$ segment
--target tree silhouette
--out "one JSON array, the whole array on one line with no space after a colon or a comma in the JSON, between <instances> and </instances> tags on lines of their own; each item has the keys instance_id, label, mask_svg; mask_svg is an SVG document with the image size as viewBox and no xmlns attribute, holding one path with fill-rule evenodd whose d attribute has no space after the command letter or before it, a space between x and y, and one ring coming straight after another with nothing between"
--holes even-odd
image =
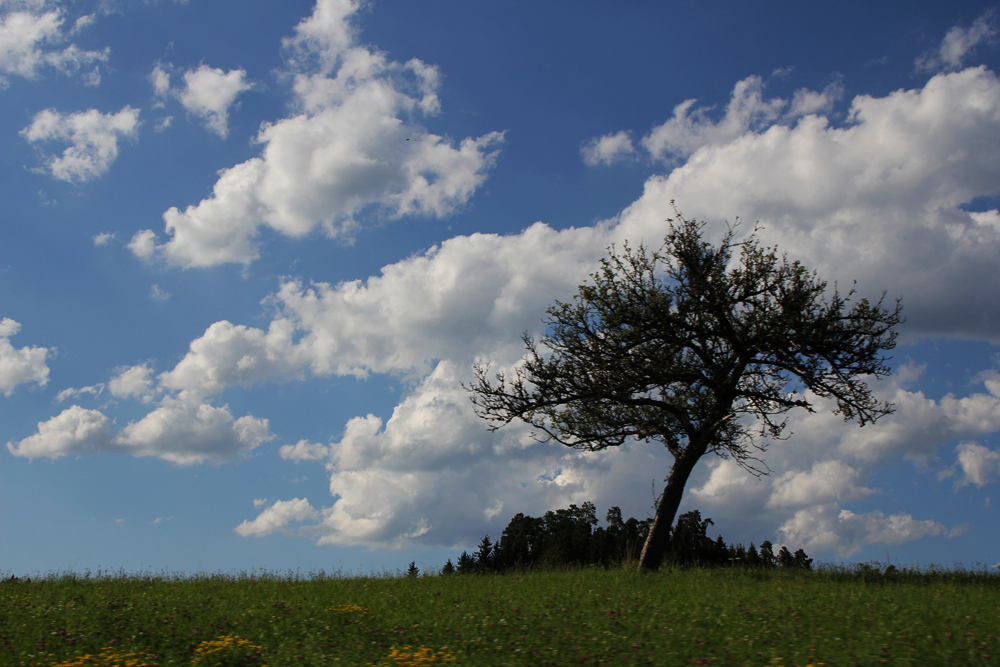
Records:
<instances>
[{"instance_id":1,"label":"tree silhouette","mask_svg":"<svg viewBox=\"0 0 1000 667\"><path fill-rule=\"evenodd\" d=\"M548 310L547 333L539 342L524 333L527 356L510 377L501 371L493 376L487 363L475 365L475 382L469 387L476 412L495 430L517 419L532 425L541 438L591 452L637 440L662 442L674 459L640 558L641 569L658 567L669 545L671 528L690 474L699 460L707 453L730 457L753 473L762 474L756 465L769 440L782 437L787 413L796 408L814 411L802 389L835 402L837 413L864 426L893 411L890 404L876 401L865 380L890 373L881 351L895 347L895 328L902 320L899 300L893 308L863 299L851 305L854 289L843 295L798 263L760 245L754 232L740 242L731 227L717 247L703 240L704 223L676 217L660 251L613 250L570 303L558 302Z\"/></svg>"},{"instance_id":2,"label":"tree silhouette","mask_svg":"<svg viewBox=\"0 0 1000 667\"><path fill-rule=\"evenodd\" d=\"M502 573L540 568L544 569L598 565L607 568L635 562L638 555L636 548L645 538L650 520L622 519L621 509L613 506L606 514L607 527L597 526L596 509L592 503L586 502L581 506L571 505L567 508L546 512L542 519L519 513L512 518L495 544L486 534L473 556L464 551L458 558L456 567L448 560L441 573ZM727 545L721 534L714 540L706 535L707 527L715 524L710 518L703 518L698 510L693 510L678 517L675 539L671 541L671 561L679 566L719 567L734 566L756 568L773 567L776 563L769 541L762 542L759 553L752 543L748 550L741 545ZM800 548L794 555L782 548L790 567L810 570L812 561Z\"/></svg>"}]
</instances>

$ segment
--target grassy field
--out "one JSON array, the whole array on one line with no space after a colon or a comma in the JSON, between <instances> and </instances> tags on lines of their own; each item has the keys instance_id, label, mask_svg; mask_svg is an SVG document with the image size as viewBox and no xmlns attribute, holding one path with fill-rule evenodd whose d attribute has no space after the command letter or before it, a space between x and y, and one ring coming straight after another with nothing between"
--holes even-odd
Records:
<instances>
[{"instance_id":1,"label":"grassy field","mask_svg":"<svg viewBox=\"0 0 1000 667\"><path fill-rule=\"evenodd\" d=\"M501 576L364 577L354 578L261 575L188 577L55 575L31 580L0 582L0 664L52 667L187 665L370 665L396 667L432 665L758 665L1000 665L1000 576L982 571L883 572L870 567L804 572L721 570L664 570L647 576L624 570L554 571Z\"/></svg>"}]
</instances>

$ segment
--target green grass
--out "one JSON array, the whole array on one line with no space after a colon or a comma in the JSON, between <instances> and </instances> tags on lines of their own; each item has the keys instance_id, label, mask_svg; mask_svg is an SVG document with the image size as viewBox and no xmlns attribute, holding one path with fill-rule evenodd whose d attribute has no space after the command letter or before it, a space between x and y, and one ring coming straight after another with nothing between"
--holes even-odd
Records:
<instances>
[{"instance_id":1,"label":"green grass","mask_svg":"<svg viewBox=\"0 0 1000 667\"><path fill-rule=\"evenodd\" d=\"M1000 665L1000 577L982 571L883 572L869 567L813 572L718 570L665 570L644 576L624 570L553 571L501 576L374 577L214 576L190 577L52 575L29 582L0 582L0 665L86 666L219 665L433 665L641 665Z\"/></svg>"}]
</instances>

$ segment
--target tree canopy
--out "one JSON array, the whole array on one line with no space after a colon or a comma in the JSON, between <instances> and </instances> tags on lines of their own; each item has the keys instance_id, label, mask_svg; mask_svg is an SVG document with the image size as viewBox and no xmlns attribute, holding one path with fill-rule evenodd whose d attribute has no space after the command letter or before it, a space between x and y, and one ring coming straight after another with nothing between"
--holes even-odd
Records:
<instances>
[{"instance_id":1,"label":"tree canopy","mask_svg":"<svg viewBox=\"0 0 1000 667\"><path fill-rule=\"evenodd\" d=\"M496 543L485 535L473 555L464 550L458 558L458 568L449 559L441 570L441 574L490 573L501 574L528 570L586 566L617 567L636 561L652 520L623 519L620 507L611 507L606 514L606 526L598 526L595 505L585 501L580 507L572 503L568 508L545 512L543 517L536 518L519 513L512 518ZM670 545L669 560L678 566L764 568L780 566L788 568L810 570L813 561L799 548L792 557L788 547L782 547L776 558L769 541L761 542L760 552L753 543L747 548L740 544L727 544L721 535L713 540L707 536L707 526L714 525L712 519L703 519L697 509L680 515Z\"/></svg>"},{"instance_id":2,"label":"tree canopy","mask_svg":"<svg viewBox=\"0 0 1000 667\"><path fill-rule=\"evenodd\" d=\"M761 474L759 454L771 440L783 437L788 412L796 408L815 411L804 391L835 401L837 413L864 426L892 412L892 404L876 400L866 380L890 374L884 351L895 347L897 325L902 322L901 303L885 304L885 293L875 302L855 298L854 288L843 295L801 264L759 244L756 231L738 240L738 226L729 227L718 246L703 240L705 223L676 216L660 250L613 248L570 303L556 302L548 311L546 334L538 340L524 333L527 354L511 375L492 371L489 363L476 364L471 393L476 412L495 430L518 419L537 429L540 438L591 452L635 440L661 442L675 458L639 561L642 569L657 567L668 549L670 529L691 471L701 457L710 452L733 459L752 472Z\"/></svg>"}]
</instances>

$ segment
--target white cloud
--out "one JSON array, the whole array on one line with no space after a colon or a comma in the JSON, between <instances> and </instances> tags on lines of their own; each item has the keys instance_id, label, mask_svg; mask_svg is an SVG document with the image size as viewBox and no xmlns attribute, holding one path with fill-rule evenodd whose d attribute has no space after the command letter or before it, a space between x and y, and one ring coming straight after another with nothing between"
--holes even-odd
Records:
<instances>
[{"instance_id":1,"label":"white cloud","mask_svg":"<svg viewBox=\"0 0 1000 667\"><path fill-rule=\"evenodd\" d=\"M70 31L70 34L76 34L95 24L96 22L96 14L90 14L81 16L75 20L73 26Z\"/></svg>"},{"instance_id":2,"label":"white cloud","mask_svg":"<svg viewBox=\"0 0 1000 667\"><path fill-rule=\"evenodd\" d=\"M115 238L116 234L107 232L102 232L93 236L92 239L95 247L99 247L107 245Z\"/></svg>"},{"instance_id":3,"label":"white cloud","mask_svg":"<svg viewBox=\"0 0 1000 667\"><path fill-rule=\"evenodd\" d=\"M65 19L60 10L41 12L41 6L24 5L21 11L5 11L0 6L0 89L8 86L10 75L35 80L45 68L51 68L70 75L91 64L108 60L110 50L94 51L82 50L74 44L59 47L67 40L62 28ZM78 20L72 32L86 27L87 23ZM90 76L100 81L96 68Z\"/></svg>"},{"instance_id":4,"label":"white cloud","mask_svg":"<svg viewBox=\"0 0 1000 667\"><path fill-rule=\"evenodd\" d=\"M298 24L295 29L295 36L283 39L283 46L292 53L291 58L301 70L308 67L311 60L318 58L320 62L320 71L328 73L333 70L342 56L353 44L357 32L350 19L362 4L362 0L317 0L312 16Z\"/></svg>"},{"instance_id":5,"label":"white cloud","mask_svg":"<svg viewBox=\"0 0 1000 667\"><path fill-rule=\"evenodd\" d=\"M152 284L149 294L149 298L155 301L165 301L170 299L172 295L161 288L160 288L158 284Z\"/></svg>"},{"instance_id":6,"label":"white cloud","mask_svg":"<svg viewBox=\"0 0 1000 667\"><path fill-rule=\"evenodd\" d=\"M8 450L14 455L29 458L46 458L55 459L67 455L99 454L114 451L114 434L107 417L97 410L89 410L73 405L47 421L39 423L37 433L22 440L15 445L11 442L6 443Z\"/></svg>"},{"instance_id":7,"label":"white cloud","mask_svg":"<svg viewBox=\"0 0 1000 667\"><path fill-rule=\"evenodd\" d=\"M150 258L155 252L172 264L184 267L207 266L224 263L250 263L258 256L257 231L265 226L292 237L300 237L320 227L330 236L347 235L360 224L359 217L370 215L391 219L407 216L446 216L465 204L485 179L496 158L504 134L495 132L456 143L427 131L418 122L419 117L439 113L437 70L414 59L404 64L390 61L385 55L354 45L349 20L356 7L353 2L318 2L313 14L296 28L296 36L286 41L298 114L264 126L256 138L264 147L261 156L222 171L210 198L182 210L173 207L163 214L169 241L152 246L152 231L141 232L145 244L134 248L139 257Z\"/></svg>"},{"instance_id":8,"label":"white cloud","mask_svg":"<svg viewBox=\"0 0 1000 667\"><path fill-rule=\"evenodd\" d=\"M69 114L63 114L52 109L42 111L35 115L32 124L20 133L30 142L67 142L71 145L58 156L54 155L48 158L45 169L55 178L72 182L84 182L99 177L107 171L118 155L118 139L123 138L134 139L137 135L139 110L126 105L120 112L105 115L95 109Z\"/></svg>"},{"instance_id":9,"label":"white cloud","mask_svg":"<svg viewBox=\"0 0 1000 667\"><path fill-rule=\"evenodd\" d=\"M185 109L191 114L201 119L209 130L222 138L227 138L229 129L228 124L229 111L241 93L254 89L254 85L247 80L245 70L237 69L226 71L203 64L196 69L187 70L182 74L183 86L179 88L172 88L171 83L173 68L169 64L157 63L149 77L156 98L155 107L163 107L168 97L177 98ZM161 132L170 125L171 117L159 120L156 130Z\"/></svg>"},{"instance_id":10,"label":"white cloud","mask_svg":"<svg viewBox=\"0 0 1000 667\"><path fill-rule=\"evenodd\" d=\"M862 278L862 294L887 287L905 293L910 335L995 336L997 265L1000 212L965 213L960 206L978 196L996 194L1000 178L1000 86L991 72L979 69L935 77L922 89L854 99L849 123L838 127L825 117L838 91L799 91L790 102L765 98L759 78L740 82L721 121L689 103L647 138L654 156L689 158L670 174L648 180L643 197L613 221L590 228L556 231L539 222L519 235L456 237L427 252L390 265L365 281L308 284L287 279L270 301L278 313L267 329L218 322L207 329L175 367L159 377L160 387L180 392L117 436L95 429L110 450L160 456L183 463L234 458L270 437L265 421L246 416L240 432L230 411L203 402L229 387L334 374L406 374L413 384L389 419L361 415L348 422L340 439L328 446L305 440L280 449L285 460L328 462L332 500L327 508L299 499L278 502L236 531L259 536L297 522L325 543L397 545L412 541L447 545L475 537L494 508L530 513L598 497L623 506L649 507L649 480L662 478L670 465L665 454L638 446L591 456L533 443L518 426L499 434L486 433L459 384L478 355L509 365L520 356L520 331L536 332L545 307L572 294L611 241L660 240L671 200L712 223L738 215L764 223L766 239L833 279ZM422 132L413 115L436 109L436 71L416 62L400 65L354 45L349 25L342 20L354 10L351 3L323 2L286 45L298 67L316 59L321 74L298 74L294 84L301 113L262 130L263 155L222 173L211 198L165 216L171 240L159 246L152 231L137 233L130 245L135 254L189 266L253 260L258 227L265 224L292 235L308 233L321 222L341 232L369 205L403 215L411 143L444 141ZM735 507L811 551L913 539L947 532L940 524L901 514L854 513L840 505L862 498L879 498L867 478L879 467L897 465L901 456L927 462L949 440L974 438L1000 430L997 382L984 377L987 392L934 400L893 383L880 389L900 407L897 416L861 431L826 413L794 417L793 440L770 450L773 477L757 480L725 460L702 466L690 494L707 509ZM60 453L100 450L100 437L54 438L75 422L100 427L102 415L75 406L11 450ZM365 187L341 184L352 159L400 157L384 175L361 172ZM967 446L957 454L970 483L996 475L991 456ZM334 192L357 195L356 203L331 205ZM376 143L386 137L398 139L402 148ZM328 166L309 172L306 161Z\"/></svg>"},{"instance_id":11,"label":"white cloud","mask_svg":"<svg viewBox=\"0 0 1000 667\"><path fill-rule=\"evenodd\" d=\"M819 92L803 88L795 91L786 118L796 118L810 114L830 113L835 103L842 99L844 92L843 82L837 80L825 87L823 91Z\"/></svg>"},{"instance_id":12,"label":"white cloud","mask_svg":"<svg viewBox=\"0 0 1000 667\"><path fill-rule=\"evenodd\" d=\"M978 45L994 42L997 31L995 20L996 9L990 9L976 19L970 27L953 26L945 36L937 51L929 53L917 59L916 63L918 70L937 72L959 70L965 63L966 58Z\"/></svg>"},{"instance_id":13,"label":"white cloud","mask_svg":"<svg viewBox=\"0 0 1000 667\"><path fill-rule=\"evenodd\" d=\"M993 212L970 214L961 207L979 196L994 196L1000 188L1000 83L993 73L981 67L932 77L921 90L900 90L883 97L859 96L852 101L848 125L837 128L824 116L806 115L794 127L776 123L722 142L704 144L668 176L649 179L643 196L622 215L622 223L640 228L662 218L676 199L686 216L715 221L738 217L763 224L763 240L816 269L823 278L848 286L856 278L863 293L874 294L887 289L890 297L903 296L908 322L902 331L909 336L962 336L996 341L1000 314L1000 295L991 286L1000 282L1000 216Z\"/></svg>"},{"instance_id":14,"label":"white cloud","mask_svg":"<svg viewBox=\"0 0 1000 667\"><path fill-rule=\"evenodd\" d=\"M139 398L146 402L150 400L154 393L151 376L154 369L147 363L119 369L118 374L109 381L108 387L112 395L119 398Z\"/></svg>"},{"instance_id":15,"label":"white cloud","mask_svg":"<svg viewBox=\"0 0 1000 667\"><path fill-rule=\"evenodd\" d=\"M163 106L164 102L163 98L167 97L170 93L171 89L170 79L171 75L169 66L165 66L161 63L157 63L154 68L149 77L150 82L153 87L154 94L158 99L155 106Z\"/></svg>"},{"instance_id":16,"label":"white cloud","mask_svg":"<svg viewBox=\"0 0 1000 667\"><path fill-rule=\"evenodd\" d=\"M694 107L697 100L689 99L675 107L673 117L663 124L654 128L641 142L644 148L656 159L667 160L673 157L687 157L703 146L726 144L747 133L766 127L781 117L781 112L788 102L779 98L765 100L763 94L764 84L759 76L751 76L738 82L734 89L724 117L717 122L713 122L708 115L712 108Z\"/></svg>"},{"instance_id":17,"label":"white cloud","mask_svg":"<svg viewBox=\"0 0 1000 667\"><path fill-rule=\"evenodd\" d=\"M69 398L77 398L85 394L89 394L95 397L99 397L104 388L104 384L97 384L99 385L87 386L76 389L78 388L68 388L61 391L57 394L56 399L57 402L62 402Z\"/></svg>"},{"instance_id":18,"label":"white cloud","mask_svg":"<svg viewBox=\"0 0 1000 667\"><path fill-rule=\"evenodd\" d=\"M334 286L320 283L307 287L296 281L286 281L273 299L283 316L303 332L297 346L314 374L364 375L370 372L427 372L435 359L451 359L471 363L475 356L505 345L520 349L519 332L537 327L539 319L554 297L568 298L592 269L608 240L608 230L601 227L555 231L539 222L516 236L477 235L456 237L425 253L385 267L365 282L347 282Z\"/></svg>"},{"instance_id":19,"label":"white cloud","mask_svg":"<svg viewBox=\"0 0 1000 667\"><path fill-rule=\"evenodd\" d=\"M574 502L595 498L634 498L649 487L636 476L662 477L669 466L664 459L615 458L613 479L592 474L606 461L598 457L563 460L549 450L516 447L513 431L504 442L524 458L493 458L497 442L484 433L458 384L477 355L512 364L521 353L520 331L536 332L545 308L555 299L568 299L612 241L654 242L662 238L671 197L701 207L696 217L717 221L738 213L763 223L765 240L818 268L821 276L848 281L856 271L866 296L874 289L921 285L918 293L905 292L907 310L927 313L910 319L910 334L994 335L982 322L993 297L966 299L972 280L935 278L977 257L981 275L995 274L998 262L978 245L991 245L998 213L965 214L958 206L1000 184L1000 163L993 159L993 143L1000 140L1000 86L988 71L969 70L932 79L923 89L854 100L851 124L837 129L821 116L806 116L794 126L775 124L702 146L668 176L650 178L642 197L614 220L591 228L555 231L539 223L517 235L455 237L430 251L386 267L377 277L334 285L286 281L272 300L280 322L293 328L274 348L280 363L253 376L254 381L285 377L295 368L315 374L407 373L422 378L386 423L374 416L352 419L340 441L330 445L331 492L336 498L315 529L322 541L342 544L397 545L413 540L444 545L482 527L483 513L503 501L505 508ZM919 372L909 368L877 388L883 397L898 404L898 414L861 430L827 411L792 416L793 441L774 445L765 459L775 472L758 481L730 461L708 461L690 487L690 497L710 516L730 515L763 533L784 525L797 540L813 517L816 531L845 536L842 542L818 540L809 544L859 545L941 534L935 521L870 514L842 515L843 504L878 495L867 479L874 470L899 464L902 456L925 466L946 443L1000 431L1000 383L983 376L987 391L933 400L905 387ZM205 353L181 386L214 391L245 382L235 354ZM936 256L906 241L930 232ZM265 348L263 329L237 332ZM444 493L461 498L460 509L443 511ZM559 480L543 488L532 486L545 470ZM950 317L931 319L944 306ZM709 234L718 234L723 225L713 222ZM905 284L894 272L910 274Z\"/></svg>"},{"instance_id":20,"label":"white cloud","mask_svg":"<svg viewBox=\"0 0 1000 667\"><path fill-rule=\"evenodd\" d=\"M14 348L9 339L20 331L21 325L17 322L9 318L3 318L0 322L0 390L6 397L10 397L17 386L27 383L34 383L40 386L46 386L49 376L49 369L46 363L46 359L51 350L47 348L34 346L30 347Z\"/></svg>"},{"instance_id":21,"label":"white cloud","mask_svg":"<svg viewBox=\"0 0 1000 667\"><path fill-rule=\"evenodd\" d=\"M286 445L281 447L278 454L284 459L296 461L313 461L326 459L330 454L330 449L325 445L318 443L313 443L303 439L298 441L295 445Z\"/></svg>"},{"instance_id":22,"label":"white cloud","mask_svg":"<svg viewBox=\"0 0 1000 667\"><path fill-rule=\"evenodd\" d=\"M785 507L804 507L834 501L842 502L864 498L875 492L859 485L860 471L839 460L817 461L809 471L791 470L776 477L773 481L774 490L768 501L768 506Z\"/></svg>"},{"instance_id":23,"label":"white cloud","mask_svg":"<svg viewBox=\"0 0 1000 667\"><path fill-rule=\"evenodd\" d=\"M626 450L587 455L561 446L535 442L524 427L516 426L500 434L490 434L469 408L468 396L458 379L469 370L444 361L397 406L387 423L372 415L350 419L339 441L329 445L330 494L336 499L330 507L318 508L321 518L303 528L324 544L398 547L413 542L452 546L474 542L485 529L496 535L509 519L496 509L540 515L550 508L615 496L615 504L642 512L649 505L649 484L668 470L664 448L636 445Z\"/></svg>"},{"instance_id":24,"label":"white cloud","mask_svg":"<svg viewBox=\"0 0 1000 667\"><path fill-rule=\"evenodd\" d=\"M199 395L215 394L227 387L251 385L263 381L294 380L301 375L302 365L292 340L294 331L291 323L283 318L272 322L267 332L257 329L222 321L211 325L202 336L191 343L189 351L173 370L160 374L160 386L169 389L176 389Z\"/></svg>"},{"instance_id":25,"label":"white cloud","mask_svg":"<svg viewBox=\"0 0 1000 667\"><path fill-rule=\"evenodd\" d=\"M777 123L788 124L806 115L830 112L844 94L843 82L838 79L829 84L821 92L803 88L796 90L790 102L781 98L766 98L764 94L765 82L758 76L750 76L738 82L734 87L724 114L717 120L713 120L714 107L699 107L696 99L686 100L674 108L672 117L662 124L655 127L639 142L653 159L671 163L690 156L702 147L726 145L741 137L761 132ZM629 132L624 130L614 134L592 139L584 143L581 152L585 163L591 166L606 165L632 157L636 152ZM779 69L773 75L780 76L785 73Z\"/></svg>"},{"instance_id":26,"label":"white cloud","mask_svg":"<svg viewBox=\"0 0 1000 667\"><path fill-rule=\"evenodd\" d=\"M848 281L856 271L863 291L919 285L919 293L905 292L911 335L993 335L988 313L996 311L996 298L968 299L968 289L978 281L947 276L972 261L981 275L996 274L995 212L970 215L959 208L964 201L999 190L1000 84L984 69L934 77L923 89L854 99L850 124L838 129L820 115L805 116L794 126L782 125L784 107L760 97L759 108L775 112L731 115L735 118L772 118L772 126L744 128L729 140L718 130L667 177L650 178L643 196L608 226L555 232L540 224L511 237L459 236L426 254L393 265L364 282L310 286L286 281L274 299L281 315L303 333L296 344L313 374L430 373L405 397L387 423L371 415L350 421L341 440L331 445L331 493L337 498L316 529L324 542L396 545L412 540L443 544L469 526L482 526L483 513L503 501L506 508L528 506L543 497L555 504L570 498L530 489L542 470L560 470L558 489L594 493L597 487L586 457L568 463L532 447L504 468L492 466L495 442L482 434L457 382L476 354L507 364L517 359L519 331L536 331L545 307L556 298L566 299L611 241L661 239L672 198L698 206L697 217L716 221L739 214L763 223L765 240L818 268L821 276ZM767 532L784 525L787 538L808 549L840 549L853 553L861 546L944 534L947 530L935 521L876 512L856 513L840 505L879 496L867 480L873 471L908 459L926 466L947 443L1000 431L1000 383L983 377L987 391L933 400L904 386L917 376L917 369L905 369L898 378L877 385L881 396L898 404L897 414L863 430L826 411L792 416L793 440L775 445L764 458L775 473L758 481L730 461L709 460L690 487L690 498L706 511ZM651 469L659 479L669 466L629 458L596 497L635 497L636 475ZM461 498L461 511L440 510L445 492ZM820 109L826 100L800 101L799 111ZM539 263L539 257L559 247L561 258ZM375 489L388 489L376 508ZM929 234L922 247L908 241ZM810 531L830 538L805 540ZM745 85L733 94L746 97ZM948 317L932 317L944 308Z\"/></svg>"},{"instance_id":27,"label":"white cloud","mask_svg":"<svg viewBox=\"0 0 1000 667\"><path fill-rule=\"evenodd\" d=\"M234 529L240 536L253 536L260 537L284 528L288 524L314 518L318 515L317 511L311 507L307 500L303 498L297 498L287 501L278 501L263 511L252 521L245 521Z\"/></svg>"},{"instance_id":28,"label":"white cloud","mask_svg":"<svg viewBox=\"0 0 1000 667\"><path fill-rule=\"evenodd\" d=\"M980 487L995 481L1000 477L1000 451L990 449L974 442L966 442L961 444L956 448L958 463L965 476L963 483L970 483Z\"/></svg>"},{"instance_id":29,"label":"white cloud","mask_svg":"<svg viewBox=\"0 0 1000 667\"><path fill-rule=\"evenodd\" d=\"M635 151L630 134L624 130L611 135L607 135L587 141L581 148L581 154L584 161L588 166L608 165L625 160L633 156Z\"/></svg>"},{"instance_id":30,"label":"white cloud","mask_svg":"<svg viewBox=\"0 0 1000 667\"><path fill-rule=\"evenodd\" d=\"M137 422L132 422L116 434L107 418L101 411L84 409L75 405L45 422L40 422L36 433L16 443L8 442L7 447L12 454L31 459L43 457L53 459L66 455L98 454L120 452L136 456L153 456L181 465L191 465L208 461L222 462L235 460L273 437L269 431L268 420L255 418L249 415L234 420L227 406L215 407L189 396L164 398L158 407Z\"/></svg>"},{"instance_id":31,"label":"white cloud","mask_svg":"<svg viewBox=\"0 0 1000 667\"><path fill-rule=\"evenodd\" d=\"M190 112L203 118L208 129L225 139L228 134L228 112L239 94L254 87L246 79L246 73L243 69L226 71L203 65L198 69L185 72L183 76L185 87L178 95L183 106Z\"/></svg>"},{"instance_id":32,"label":"white cloud","mask_svg":"<svg viewBox=\"0 0 1000 667\"><path fill-rule=\"evenodd\" d=\"M211 325L174 368L160 376L162 387L206 395L219 393L228 387L298 379L308 372L317 376L340 375L366 376L369 372L426 373L437 359L458 359L469 366L479 353L505 346L514 359L520 356L519 332L535 327L553 297L568 298L592 269L609 238L605 226L557 231L538 223L516 236L478 235L452 238L438 247L383 268L380 276L334 285L319 283L307 286L296 280L287 280L269 301L280 313L265 330L222 321Z\"/></svg>"},{"instance_id":33,"label":"white cloud","mask_svg":"<svg viewBox=\"0 0 1000 667\"><path fill-rule=\"evenodd\" d=\"M894 514L887 517L880 510L858 515L846 509L839 510L835 505L819 505L798 511L794 517L782 525L780 530L788 544L793 544L809 553L834 551L845 559L856 553L865 545L878 544L899 544L929 536L945 535L948 531L941 523L931 520L916 521L910 514Z\"/></svg>"},{"instance_id":34,"label":"white cloud","mask_svg":"<svg viewBox=\"0 0 1000 667\"><path fill-rule=\"evenodd\" d=\"M868 477L878 470L898 465L906 458L913 462L918 472L926 472L949 442L1000 432L1000 393L972 392L962 397L948 395L936 401L902 388L913 376L905 371L873 386L878 396L895 404L897 412L862 430L832 413L833 405L810 394L805 397L818 408L816 413L791 412L785 441L774 442L762 457L772 474L756 479L731 460L709 459L689 485L690 498L706 516L720 516L733 526L755 526L762 532L779 525L788 541L809 551L837 548L844 558L866 545L943 534L945 528L934 521L920 521L907 517L884 517L878 512L857 516L842 506L851 502L879 496L880 490L866 485ZM956 450L968 480L992 481L992 453L962 444Z\"/></svg>"},{"instance_id":35,"label":"white cloud","mask_svg":"<svg viewBox=\"0 0 1000 667\"><path fill-rule=\"evenodd\" d=\"M177 398L169 397L162 400L159 406L139 421L128 424L122 431L118 439L121 450L136 456L155 456L180 465L189 465L210 461L223 462L237 459L273 437L270 433L268 420L255 418L248 415L235 420L227 406L216 407L187 396Z\"/></svg>"},{"instance_id":36,"label":"white cloud","mask_svg":"<svg viewBox=\"0 0 1000 667\"><path fill-rule=\"evenodd\" d=\"M156 240L155 233L150 230L144 230L135 233L127 246L138 258L147 259L153 256L156 250Z\"/></svg>"}]
</instances>

